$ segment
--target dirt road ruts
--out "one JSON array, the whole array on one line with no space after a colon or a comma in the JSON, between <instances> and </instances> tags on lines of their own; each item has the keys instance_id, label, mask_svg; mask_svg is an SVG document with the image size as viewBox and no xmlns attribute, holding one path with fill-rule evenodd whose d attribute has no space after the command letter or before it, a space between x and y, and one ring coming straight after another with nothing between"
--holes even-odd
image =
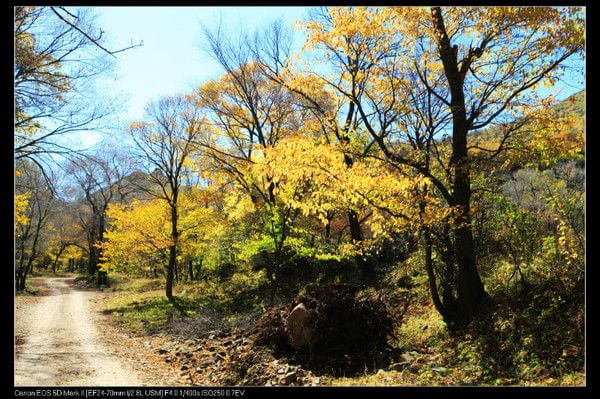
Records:
<instances>
[{"instance_id":1,"label":"dirt road ruts","mask_svg":"<svg viewBox=\"0 0 600 399\"><path fill-rule=\"evenodd\" d=\"M73 277L63 278L41 278L46 295L37 300L24 303L16 308L16 321L15 386L142 386L141 380L132 367L128 367L123 360L117 358L100 338L97 317L89 303L99 293L80 289L73 286Z\"/></svg>"}]
</instances>

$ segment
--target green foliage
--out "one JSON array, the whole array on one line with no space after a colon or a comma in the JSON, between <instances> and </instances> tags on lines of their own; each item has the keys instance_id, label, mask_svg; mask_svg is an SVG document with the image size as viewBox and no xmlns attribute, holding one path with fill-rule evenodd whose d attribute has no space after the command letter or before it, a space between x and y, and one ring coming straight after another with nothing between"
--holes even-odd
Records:
<instances>
[{"instance_id":1,"label":"green foliage","mask_svg":"<svg viewBox=\"0 0 600 399\"><path fill-rule=\"evenodd\" d=\"M485 372L482 377L485 383L492 383L497 378L503 378L509 383L546 378L560 378L564 375L583 368L583 344L584 336L583 291L578 288L565 292L556 280L533 286L531 291L518 297L497 297L498 304L477 320L470 328L470 333L476 338L472 350L480 354L477 361Z\"/></svg>"},{"instance_id":2,"label":"green foliage","mask_svg":"<svg viewBox=\"0 0 600 399\"><path fill-rule=\"evenodd\" d=\"M147 331L152 332L172 321L183 317L190 316L196 313L198 308L198 303L195 299L188 296L178 296L175 302L169 300L162 295L162 292L150 291L142 293L132 293L121 295L110 300L107 304L107 311L113 314L118 322L128 328L135 331Z\"/></svg>"}]
</instances>

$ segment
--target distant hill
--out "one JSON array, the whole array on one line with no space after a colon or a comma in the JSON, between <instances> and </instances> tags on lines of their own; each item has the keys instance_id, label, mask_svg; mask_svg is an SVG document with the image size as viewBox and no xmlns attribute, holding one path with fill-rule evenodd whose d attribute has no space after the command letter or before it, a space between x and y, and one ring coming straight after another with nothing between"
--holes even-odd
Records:
<instances>
[{"instance_id":1,"label":"distant hill","mask_svg":"<svg viewBox=\"0 0 600 399\"><path fill-rule=\"evenodd\" d=\"M569 114L585 118L586 109L585 98L586 92L583 90L556 104L553 108L558 114L563 115L567 115Z\"/></svg>"},{"instance_id":2,"label":"distant hill","mask_svg":"<svg viewBox=\"0 0 600 399\"><path fill-rule=\"evenodd\" d=\"M526 122L520 127L521 135L520 143L507 141L506 145L521 148L525 151L512 163L511 168L519 168L536 161L541 154L545 154L546 161L554 156L560 162L561 153L569 152L574 153L573 157L578 158L585 152L581 144L585 126L585 117L586 109L585 98L586 92L583 90L552 106L546 111L552 118L573 117L573 127L565 131L550 130L546 140L540 141L539 128L530 129L530 123ZM469 136L469 145L480 146L484 148L497 148L503 137L502 131L494 126L483 130L471 132ZM500 155L496 161L503 162L505 157ZM532 139L532 147L527 144L530 135ZM517 118L516 123L525 120ZM572 158L568 155L564 160ZM480 156L485 157L485 151ZM534 140L534 135L539 136Z\"/></svg>"}]
</instances>

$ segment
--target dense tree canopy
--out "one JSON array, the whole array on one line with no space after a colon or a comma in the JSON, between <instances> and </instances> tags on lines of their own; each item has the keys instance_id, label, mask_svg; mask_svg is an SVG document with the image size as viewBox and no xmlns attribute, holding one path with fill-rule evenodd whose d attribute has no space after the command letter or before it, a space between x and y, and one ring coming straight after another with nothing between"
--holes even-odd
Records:
<instances>
[{"instance_id":1,"label":"dense tree canopy","mask_svg":"<svg viewBox=\"0 0 600 399\"><path fill-rule=\"evenodd\" d=\"M48 42L42 41L35 27L39 19L57 15L47 8L17 7L15 30L16 155L24 188L16 190L15 205L20 274L30 270L41 249L38 231L52 236L44 249L56 265L66 255L86 259L89 273L115 271L166 277L165 294L173 302L176 281L214 278L221 282L237 274L270 288L271 302L325 282L350 282L361 287L379 287L396 267L418 264L433 305L450 329L461 330L475 319L500 281L529 290L537 276L557 275L567 285L582 281L584 264L583 213L585 190L579 182L585 151L584 116L575 104L583 104L582 93L558 104L554 93L560 82L579 80L584 53L585 35L583 10L575 7L332 7L319 9L297 26L306 37L301 50L293 50L290 31L277 22L254 35L233 39L220 28L202 31L208 54L222 67L222 75L181 93L161 97L148 105L145 117L130 124L124 145L134 156L118 157L107 151L69 161L70 200L46 193L33 169L37 153L62 150L50 137L86 127L105 114L72 101L79 83L97 71L65 66L77 49L97 45L71 24L42 24L53 32ZM52 209L66 201L71 204L60 211Z\"/></svg>"}]
</instances>

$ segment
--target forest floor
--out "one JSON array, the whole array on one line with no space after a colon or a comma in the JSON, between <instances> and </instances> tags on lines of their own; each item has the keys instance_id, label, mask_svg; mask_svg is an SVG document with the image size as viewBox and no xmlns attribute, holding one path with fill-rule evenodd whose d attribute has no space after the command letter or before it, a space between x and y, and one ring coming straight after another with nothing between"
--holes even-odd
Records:
<instances>
[{"instance_id":1,"label":"forest floor","mask_svg":"<svg viewBox=\"0 0 600 399\"><path fill-rule=\"evenodd\" d=\"M166 370L167 365L162 362L158 363L161 368L147 366L152 355L141 339L127 335L112 323L109 316L103 313L99 305L107 294L74 285L75 276L69 277L31 277L30 284L35 295L19 295L15 296L15 386L127 386L150 385L170 385L172 381L164 378L173 375L172 370Z\"/></svg>"},{"instance_id":2,"label":"forest floor","mask_svg":"<svg viewBox=\"0 0 600 399\"><path fill-rule=\"evenodd\" d=\"M390 364L366 367L363 373L325 373L251 343L244 331L261 316L244 304L237 306L231 292L223 289L211 292L212 285L200 282L178 284L175 291L177 303L170 302L164 296L161 279L137 278L113 274L110 287L98 290L90 280L73 274L59 277L39 276L30 278L28 293L16 295L15 366L15 385L191 386L254 385L412 386L479 385L585 385L581 332L581 307L568 301L548 306L544 295L539 296L537 292L552 292L543 287L535 291L533 303L505 305L500 302L477 327L460 336L450 336L441 318L434 310L425 292L417 293L394 336L393 346L399 349L398 358L390 359ZM541 316L531 310L540 307Z\"/></svg>"}]
</instances>

